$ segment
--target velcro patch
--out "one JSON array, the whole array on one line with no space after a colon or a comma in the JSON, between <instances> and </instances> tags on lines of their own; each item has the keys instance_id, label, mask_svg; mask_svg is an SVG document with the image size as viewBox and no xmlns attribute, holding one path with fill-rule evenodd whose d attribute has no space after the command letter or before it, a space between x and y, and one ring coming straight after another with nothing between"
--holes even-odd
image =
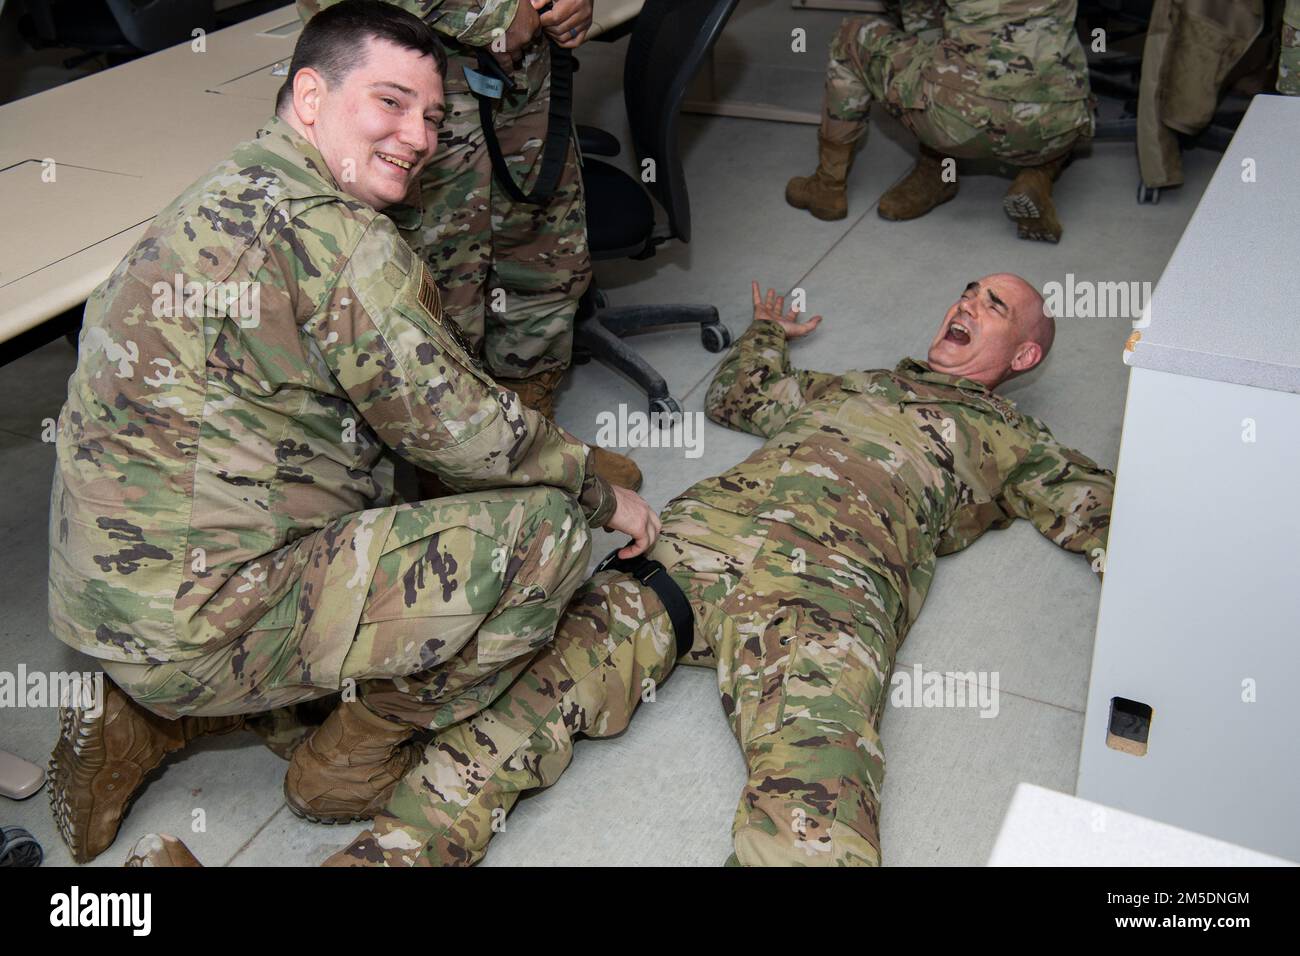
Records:
<instances>
[{"instance_id":1,"label":"velcro patch","mask_svg":"<svg viewBox=\"0 0 1300 956\"><path fill-rule=\"evenodd\" d=\"M430 315L436 321L441 323L442 317L440 294L427 269L421 264L420 271L420 285L418 295L419 303Z\"/></svg>"},{"instance_id":2,"label":"velcro patch","mask_svg":"<svg viewBox=\"0 0 1300 956\"><path fill-rule=\"evenodd\" d=\"M421 262L420 269L420 281L417 296L420 305L435 323L443 329L453 341L477 367L481 366L474 351L455 322L447 318L442 308L440 292L428 269Z\"/></svg>"}]
</instances>

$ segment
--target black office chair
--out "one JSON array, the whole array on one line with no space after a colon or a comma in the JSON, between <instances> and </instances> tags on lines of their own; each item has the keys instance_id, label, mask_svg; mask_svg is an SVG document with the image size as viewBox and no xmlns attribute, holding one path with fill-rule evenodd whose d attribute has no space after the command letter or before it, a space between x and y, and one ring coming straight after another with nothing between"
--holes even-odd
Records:
<instances>
[{"instance_id":1,"label":"black office chair","mask_svg":"<svg viewBox=\"0 0 1300 956\"><path fill-rule=\"evenodd\" d=\"M25 0L26 15L20 20L19 31L32 48L67 47L83 50L82 54L66 59L64 65L71 68L96 56L104 55L110 66L190 40L196 27L211 33L217 26L213 0L29 0Z\"/></svg>"},{"instance_id":2,"label":"black office chair","mask_svg":"<svg viewBox=\"0 0 1300 956\"><path fill-rule=\"evenodd\" d=\"M657 246L673 239L690 242L690 209L678 142L678 116L688 87L736 5L737 0L646 0L632 31L624 68L624 96L638 168L646 169L645 160L652 160L655 177L644 183L591 156L617 156L620 146L615 136L594 127L578 126L587 209L588 243L593 261L621 258L645 259L654 255ZM692 305L610 306L594 280L579 305L574 346L574 362L581 363L595 357L629 376L648 393L650 412L663 415L658 421L665 427L681 405L669 394L665 379L620 339L630 333L684 323L699 324L703 346L710 352L721 352L731 345L731 336L714 307ZM667 233L655 234L655 211L651 195L667 214Z\"/></svg>"},{"instance_id":3,"label":"black office chair","mask_svg":"<svg viewBox=\"0 0 1300 956\"><path fill-rule=\"evenodd\" d=\"M214 0L44 0L25 0L26 14L20 19L19 32L33 48L68 47L85 51L64 61L65 67L71 68L97 56L104 56L111 66L191 40L196 27L210 32L290 4L290 0L249 0L214 13ZM294 15L293 8L288 8L285 13Z\"/></svg>"}]
</instances>

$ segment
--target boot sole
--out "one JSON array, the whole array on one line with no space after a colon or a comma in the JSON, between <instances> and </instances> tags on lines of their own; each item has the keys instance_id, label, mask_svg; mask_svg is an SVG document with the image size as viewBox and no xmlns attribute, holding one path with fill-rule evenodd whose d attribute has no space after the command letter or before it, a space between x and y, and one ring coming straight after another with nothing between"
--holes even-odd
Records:
<instances>
[{"instance_id":1,"label":"boot sole","mask_svg":"<svg viewBox=\"0 0 1300 956\"><path fill-rule=\"evenodd\" d=\"M1003 202L1004 211L1019 227L1018 236L1023 239L1048 242L1054 244L1059 242L1059 236L1033 227L1041 219L1042 211L1029 195L1017 193L1005 195Z\"/></svg>"},{"instance_id":2,"label":"boot sole","mask_svg":"<svg viewBox=\"0 0 1300 956\"><path fill-rule=\"evenodd\" d=\"M375 812L368 813L364 811L352 813L327 814L312 810L299 804L290 789L287 775L283 787L285 804L295 816L313 823L323 825L336 825L368 821L374 818Z\"/></svg>"},{"instance_id":3,"label":"boot sole","mask_svg":"<svg viewBox=\"0 0 1300 956\"><path fill-rule=\"evenodd\" d=\"M368 815L360 814L348 816L330 816L315 814L302 810L290 803L286 799L286 807L296 816L314 824L330 826L369 821L374 819L374 813Z\"/></svg>"},{"instance_id":4,"label":"boot sole","mask_svg":"<svg viewBox=\"0 0 1300 956\"><path fill-rule=\"evenodd\" d=\"M1006 195L1003 200L1004 210L1010 219L1017 221L1041 218L1041 210L1029 195L1016 193Z\"/></svg>"},{"instance_id":5,"label":"boot sole","mask_svg":"<svg viewBox=\"0 0 1300 956\"><path fill-rule=\"evenodd\" d=\"M50 807L54 823L76 863L89 863L112 846L135 799L150 778L177 748L164 744L151 764L135 760L111 759L104 738L108 703L99 715L91 718L83 708L60 708L60 736L51 754L47 776ZM106 818L116 821L102 846L86 844L94 824ZM113 782L103 788L115 792L109 797L92 786L100 775L111 770Z\"/></svg>"},{"instance_id":6,"label":"boot sole","mask_svg":"<svg viewBox=\"0 0 1300 956\"><path fill-rule=\"evenodd\" d=\"M89 782L106 762L102 740L103 714L96 720L100 725L98 734L94 734L93 722L80 709L62 708L60 712L60 735L51 755L48 768L48 796L54 823L76 863L85 863L94 857L81 844L82 833L88 827L93 801L89 791Z\"/></svg>"},{"instance_id":7,"label":"boot sole","mask_svg":"<svg viewBox=\"0 0 1300 956\"><path fill-rule=\"evenodd\" d=\"M104 846L91 846L84 843L95 820L103 811L113 809L107 797L97 799L91 785L109 763L104 737L105 714L90 718L83 708L61 708L60 713L60 736L51 755L47 776L50 805L54 823L76 863L89 863L111 846L135 796L148 776L163 760L151 767L134 768L123 763L121 778L122 795L116 809L117 824Z\"/></svg>"}]
</instances>

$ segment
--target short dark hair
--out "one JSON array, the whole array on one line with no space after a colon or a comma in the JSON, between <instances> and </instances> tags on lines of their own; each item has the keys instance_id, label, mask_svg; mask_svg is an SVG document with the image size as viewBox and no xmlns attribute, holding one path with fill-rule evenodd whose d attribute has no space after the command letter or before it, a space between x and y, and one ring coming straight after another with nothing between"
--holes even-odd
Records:
<instances>
[{"instance_id":1,"label":"short dark hair","mask_svg":"<svg viewBox=\"0 0 1300 956\"><path fill-rule=\"evenodd\" d=\"M331 84L339 83L363 60L366 41L371 38L380 39L433 58L435 69L444 77L448 66L446 53L434 30L421 19L391 3L380 0L344 0L315 14L305 25L295 45L288 76L277 94L275 109L278 114L287 106L292 96L293 81L300 69L309 68L316 70Z\"/></svg>"}]
</instances>

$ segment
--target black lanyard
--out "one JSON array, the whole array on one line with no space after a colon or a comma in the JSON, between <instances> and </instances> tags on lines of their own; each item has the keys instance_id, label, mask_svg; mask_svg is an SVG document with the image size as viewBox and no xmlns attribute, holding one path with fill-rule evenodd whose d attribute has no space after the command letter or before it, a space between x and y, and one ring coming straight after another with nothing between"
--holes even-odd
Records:
<instances>
[{"instance_id":1,"label":"black lanyard","mask_svg":"<svg viewBox=\"0 0 1300 956\"><path fill-rule=\"evenodd\" d=\"M525 194L515 181L507 165L496 134L492 105L493 98L471 87L478 101L481 127L496 178L515 202L542 206L554 195L561 179L570 144L572 127L573 59L571 51L547 39L550 49L550 97L547 132L542 151L541 169L531 192ZM477 48L476 53L480 71L487 75L503 78L505 89L513 89L513 84L487 49Z\"/></svg>"}]
</instances>

